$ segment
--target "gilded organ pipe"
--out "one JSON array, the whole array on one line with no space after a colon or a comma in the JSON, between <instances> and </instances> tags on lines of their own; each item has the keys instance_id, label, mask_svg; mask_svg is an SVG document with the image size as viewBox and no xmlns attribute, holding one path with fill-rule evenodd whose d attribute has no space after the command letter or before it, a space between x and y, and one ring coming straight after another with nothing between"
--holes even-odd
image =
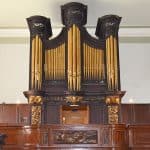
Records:
<instances>
[{"instance_id":1,"label":"gilded organ pipe","mask_svg":"<svg viewBox=\"0 0 150 150\"><path fill-rule=\"evenodd\" d=\"M100 79L98 78L99 74L99 72L97 68L99 67L98 61L99 63L98 59L99 60L98 54L98 50L96 48L95 54L96 52L96 69L95 67L96 71L96 80Z\"/></svg>"},{"instance_id":2,"label":"gilded organ pipe","mask_svg":"<svg viewBox=\"0 0 150 150\"><path fill-rule=\"evenodd\" d=\"M92 79L92 54L91 47L89 47L89 67L90 75L90 79Z\"/></svg>"},{"instance_id":3,"label":"gilded organ pipe","mask_svg":"<svg viewBox=\"0 0 150 150\"><path fill-rule=\"evenodd\" d=\"M117 42L116 38L111 35L112 36L109 36L106 40L106 53L107 69L107 73L108 89L111 90L117 90L118 88L118 65L117 50Z\"/></svg>"},{"instance_id":4,"label":"gilded organ pipe","mask_svg":"<svg viewBox=\"0 0 150 150\"><path fill-rule=\"evenodd\" d=\"M104 60L104 51L100 49L91 47L88 44L84 43L83 44L83 62L84 78L86 80L99 80L99 81L104 79L105 77Z\"/></svg>"},{"instance_id":5,"label":"gilded organ pipe","mask_svg":"<svg viewBox=\"0 0 150 150\"><path fill-rule=\"evenodd\" d=\"M81 85L81 54L80 37L80 31L78 27L74 24L73 25L68 31L68 90L73 91L79 91L81 86L80 83Z\"/></svg>"},{"instance_id":6,"label":"gilded organ pipe","mask_svg":"<svg viewBox=\"0 0 150 150\"><path fill-rule=\"evenodd\" d=\"M81 55L80 50L81 52L81 48L80 39L81 41L80 32L78 28L77 29L77 91L79 91L81 87L81 82L80 84L81 80Z\"/></svg>"},{"instance_id":7,"label":"gilded organ pipe","mask_svg":"<svg viewBox=\"0 0 150 150\"><path fill-rule=\"evenodd\" d=\"M38 53L38 35L36 35L35 40L35 60L34 58L35 64L35 68L34 66L35 72L35 78L34 85L36 90L37 88L37 81L38 77L37 79L38 75L38 67L37 62L38 64L37 60L38 62L37 58L38 59L37 57Z\"/></svg>"},{"instance_id":8,"label":"gilded organ pipe","mask_svg":"<svg viewBox=\"0 0 150 150\"><path fill-rule=\"evenodd\" d=\"M118 57L117 50L117 41L115 37L114 40L114 62L115 64L114 69L115 79L114 83L115 81L115 89L118 89L118 59L117 55Z\"/></svg>"},{"instance_id":9,"label":"gilded organ pipe","mask_svg":"<svg viewBox=\"0 0 150 150\"><path fill-rule=\"evenodd\" d=\"M31 57L31 89L35 88L34 87L35 71L34 67L35 69L35 63L34 58L35 60L34 56L35 58L35 39L32 39L32 44Z\"/></svg>"},{"instance_id":10,"label":"gilded organ pipe","mask_svg":"<svg viewBox=\"0 0 150 150\"><path fill-rule=\"evenodd\" d=\"M44 63L45 69L45 79L48 80L64 80L65 78L65 43L64 43L60 45L56 48L54 48L47 50L45 50L45 65Z\"/></svg>"},{"instance_id":11,"label":"gilded organ pipe","mask_svg":"<svg viewBox=\"0 0 150 150\"><path fill-rule=\"evenodd\" d=\"M73 91L72 90L72 76L73 76L72 72L73 74L72 69L72 62L73 64L72 59L72 43L73 45L72 38L73 34L72 33L73 28L70 28L68 32L68 86L69 90Z\"/></svg>"},{"instance_id":12,"label":"gilded organ pipe","mask_svg":"<svg viewBox=\"0 0 150 150\"><path fill-rule=\"evenodd\" d=\"M42 42L40 41L40 37L39 39L39 80L38 89L41 89L42 81Z\"/></svg>"},{"instance_id":13,"label":"gilded organ pipe","mask_svg":"<svg viewBox=\"0 0 150 150\"><path fill-rule=\"evenodd\" d=\"M85 61L86 59L86 67L87 79L89 78L89 60L88 49L88 45L86 43L85 47L86 53Z\"/></svg>"},{"instance_id":14,"label":"gilded organ pipe","mask_svg":"<svg viewBox=\"0 0 150 150\"><path fill-rule=\"evenodd\" d=\"M73 65L72 69L73 67L73 91L75 91L77 87L76 83L77 81L76 77L77 79L77 69L76 71L77 67L77 48L76 50L77 46L77 40L76 35L77 31L75 25L73 25L73 48L72 50L73 52L72 51L73 55L72 56L73 62L72 66Z\"/></svg>"},{"instance_id":15,"label":"gilded organ pipe","mask_svg":"<svg viewBox=\"0 0 150 150\"><path fill-rule=\"evenodd\" d=\"M35 38L32 39L32 43L31 56L31 89L35 89L39 90L41 89L42 79L42 42L41 38L37 35L36 34Z\"/></svg>"}]
</instances>

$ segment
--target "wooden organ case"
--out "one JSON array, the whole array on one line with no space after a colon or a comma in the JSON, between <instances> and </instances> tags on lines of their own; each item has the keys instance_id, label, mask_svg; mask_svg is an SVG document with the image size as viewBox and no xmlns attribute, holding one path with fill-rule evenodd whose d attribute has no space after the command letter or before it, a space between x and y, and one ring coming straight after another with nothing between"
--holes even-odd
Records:
<instances>
[{"instance_id":1,"label":"wooden organ case","mask_svg":"<svg viewBox=\"0 0 150 150\"><path fill-rule=\"evenodd\" d=\"M118 31L121 18L115 15L107 15L98 19L96 30L96 37L92 37L87 31L85 27L87 20L87 6L80 3L67 3L61 7L61 14L63 27L60 33L57 37L52 38L52 32L50 19L42 16L33 16L27 19L30 31L30 57L29 90L24 92L24 95L28 98L28 102L32 105L31 116L31 125L40 124L73 124L71 125L80 124L119 124L119 114L121 98L125 92L121 91L120 84L119 54L118 37Z\"/></svg>"}]
</instances>

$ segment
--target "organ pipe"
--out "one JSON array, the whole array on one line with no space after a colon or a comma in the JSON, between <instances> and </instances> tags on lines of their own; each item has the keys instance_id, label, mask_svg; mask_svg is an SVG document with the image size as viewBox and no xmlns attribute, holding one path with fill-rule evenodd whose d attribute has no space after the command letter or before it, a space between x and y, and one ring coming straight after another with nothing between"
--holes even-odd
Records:
<instances>
[{"instance_id":1,"label":"organ pipe","mask_svg":"<svg viewBox=\"0 0 150 150\"><path fill-rule=\"evenodd\" d=\"M118 65L117 50L117 42L116 38L111 35L106 39L106 55L107 69L107 73L108 89L111 90L117 90L118 88Z\"/></svg>"},{"instance_id":2,"label":"organ pipe","mask_svg":"<svg viewBox=\"0 0 150 150\"><path fill-rule=\"evenodd\" d=\"M65 43L62 44L58 46L58 47L46 50L45 51L45 62L44 66L45 78L47 80L64 80L65 78Z\"/></svg>"},{"instance_id":3,"label":"organ pipe","mask_svg":"<svg viewBox=\"0 0 150 150\"><path fill-rule=\"evenodd\" d=\"M81 87L81 45L80 41L81 43L80 31L78 27L74 24L73 25L73 26L69 28L68 33L68 89L71 91L79 91Z\"/></svg>"},{"instance_id":4,"label":"organ pipe","mask_svg":"<svg viewBox=\"0 0 150 150\"><path fill-rule=\"evenodd\" d=\"M84 43L83 44L83 71L84 69L83 74L85 80L98 80L100 81L104 79L105 77L104 60L104 51L100 49L91 47L88 44Z\"/></svg>"},{"instance_id":5,"label":"organ pipe","mask_svg":"<svg viewBox=\"0 0 150 150\"><path fill-rule=\"evenodd\" d=\"M34 89L40 90L41 89L42 79L42 41L41 39L37 34L32 40L31 59L32 57L31 64L31 88Z\"/></svg>"}]
</instances>

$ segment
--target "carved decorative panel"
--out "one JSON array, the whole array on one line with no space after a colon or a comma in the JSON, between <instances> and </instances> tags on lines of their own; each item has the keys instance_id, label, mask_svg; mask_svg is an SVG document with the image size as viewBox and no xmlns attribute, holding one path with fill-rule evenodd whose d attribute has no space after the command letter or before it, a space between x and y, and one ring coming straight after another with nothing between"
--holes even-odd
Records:
<instances>
[{"instance_id":1,"label":"carved decorative panel","mask_svg":"<svg viewBox=\"0 0 150 150\"><path fill-rule=\"evenodd\" d=\"M85 130L87 131L79 130L54 130L53 133L54 144L97 144L98 140L98 134L96 130Z\"/></svg>"}]
</instances>

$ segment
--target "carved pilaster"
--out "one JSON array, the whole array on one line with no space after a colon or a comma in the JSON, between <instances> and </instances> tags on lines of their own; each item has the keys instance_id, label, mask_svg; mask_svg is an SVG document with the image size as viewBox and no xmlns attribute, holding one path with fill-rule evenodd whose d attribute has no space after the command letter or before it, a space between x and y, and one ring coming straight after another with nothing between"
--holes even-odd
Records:
<instances>
[{"instance_id":1,"label":"carved pilaster","mask_svg":"<svg viewBox=\"0 0 150 150\"><path fill-rule=\"evenodd\" d=\"M118 124L119 122L119 111L120 97L118 96L109 96L107 97L106 98L106 102L108 109L108 123L111 124Z\"/></svg>"},{"instance_id":2,"label":"carved pilaster","mask_svg":"<svg viewBox=\"0 0 150 150\"><path fill-rule=\"evenodd\" d=\"M29 104L31 104L32 105L31 110L31 124L34 125L39 125L41 122L41 108L42 110L41 106L42 102L42 97L40 96L30 96L29 99Z\"/></svg>"},{"instance_id":3,"label":"carved pilaster","mask_svg":"<svg viewBox=\"0 0 150 150\"><path fill-rule=\"evenodd\" d=\"M111 106L112 105L108 106L108 123L111 124L118 124L119 120L119 114L118 116L119 110L119 106L117 105L113 105Z\"/></svg>"}]
</instances>

